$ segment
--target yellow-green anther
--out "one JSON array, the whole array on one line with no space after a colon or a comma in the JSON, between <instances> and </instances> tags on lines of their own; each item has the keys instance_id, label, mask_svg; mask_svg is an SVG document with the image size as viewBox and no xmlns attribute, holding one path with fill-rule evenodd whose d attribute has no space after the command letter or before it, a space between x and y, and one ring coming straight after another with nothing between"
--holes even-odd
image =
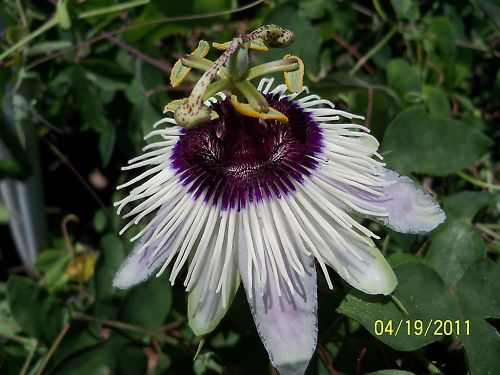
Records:
<instances>
[{"instance_id":1,"label":"yellow-green anther","mask_svg":"<svg viewBox=\"0 0 500 375\"><path fill-rule=\"evenodd\" d=\"M242 43L242 38L235 38L230 44L228 48L211 66L202 76L196 84L187 100L175 111L174 116L178 124L181 126L190 128L205 122L210 121L210 110L204 105L203 100L206 90L221 68L232 54L235 53L238 48Z\"/></svg>"},{"instance_id":2,"label":"yellow-green anther","mask_svg":"<svg viewBox=\"0 0 500 375\"><path fill-rule=\"evenodd\" d=\"M271 25L266 25L259 28L244 37L244 42L252 41L258 38L262 39L262 40L266 46L276 48L280 48L289 46L295 39L294 33L292 31L273 24L269 24Z\"/></svg>"},{"instance_id":3,"label":"yellow-green anther","mask_svg":"<svg viewBox=\"0 0 500 375\"><path fill-rule=\"evenodd\" d=\"M288 54L283 59L295 59L300 68L293 71L284 71L284 79L287 87L289 91L296 93L301 93L303 88L304 79L304 75L305 69L304 64L300 58L296 56L292 56Z\"/></svg>"},{"instance_id":4,"label":"yellow-green anther","mask_svg":"<svg viewBox=\"0 0 500 375\"><path fill-rule=\"evenodd\" d=\"M182 58L174 67L175 74L171 78L172 84L179 84L187 74L186 69L196 68L205 71L193 89L190 95L174 113L175 119L180 126L187 127L193 127L210 120L210 110L204 105L204 101L210 96L223 89L234 88L241 96L245 97L248 103L239 103L242 113L251 113L257 117L266 114L270 109L265 97L248 81L257 76L275 71L290 72L301 69L297 58L286 59L249 69L248 49L253 46L257 49L264 50L268 47L286 47L294 41L294 32L276 25L266 25L242 37L235 38L230 42L215 46L219 49L225 49L224 53L213 63L208 60L204 59L205 54L201 55L195 52ZM299 88L301 74L284 77L291 78L294 88ZM218 74L221 80L210 84ZM206 48L208 53L208 44L201 46L198 51ZM227 69L223 68L225 63Z\"/></svg>"},{"instance_id":5,"label":"yellow-green anther","mask_svg":"<svg viewBox=\"0 0 500 375\"><path fill-rule=\"evenodd\" d=\"M179 86L181 82L185 79L191 70L191 66L184 65L181 57L174 65L171 71L170 78L171 85L174 87ZM186 56L195 56L199 58L204 58L207 54L209 50L209 45L206 41L200 40L198 46L191 54Z\"/></svg>"},{"instance_id":6,"label":"yellow-green anther","mask_svg":"<svg viewBox=\"0 0 500 375\"><path fill-rule=\"evenodd\" d=\"M251 49L259 51L267 51L268 49L268 48L264 43L262 39L258 38L250 42L249 50L250 49Z\"/></svg>"}]
</instances>

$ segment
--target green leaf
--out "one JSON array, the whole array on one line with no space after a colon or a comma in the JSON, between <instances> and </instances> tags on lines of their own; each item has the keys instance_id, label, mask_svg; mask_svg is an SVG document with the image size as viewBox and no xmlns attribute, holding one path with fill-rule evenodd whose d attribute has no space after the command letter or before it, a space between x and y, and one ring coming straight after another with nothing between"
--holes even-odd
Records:
<instances>
[{"instance_id":1,"label":"green leaf","mask_svg":"<svg viewBox=\"0 0 500 375\"><path fill-rule=\"evenodd\" d=\"M269 50L265 55L266 61L282 59L286 52L299 57L304 61L305 71L315 73L318 69L318 56L321 43L321 36L318 30L306 19L300 17L298 13L295 5L288 3L276 7L264 20L263 24L275 24L291 30L295 33L295 42L285 49L275 48Z\"/></svg>"},{"instance_id":2,"label":"green leaf","mask_svg":"<svg viewBox=\"0 0 500 375\"><path fill-rule=\"evenodd\" d=\"M423 261L423 258L412 254L401 252L396 252L387 257L387 260L390 265L393 269L405 263L415 262L419 262Z\"/></svg>"},{"instance_id":3,"label":"green leaf","mask_svg":"<svg viewBox=\"0 0 500 375\"><path fill-rule=\"evenodd\" d=\"M10 219L11 218L11 214L1 199L0 200L0 224L2 224L7 223Z\"/></svg>"},{"instance_id":4,"label":"green leaf","mask_svg":"<svg viewBox=\"0 0 500 375\"><path fill-rule=\"evenodd\" d=\"M314 92L318 91L321 95L329 97L331 96L331 91L336 92L348 89L370 89L380 92L389 98L398 105L401 105L400 99L395 91L390 87L370 82L361 78L342 73L334 73L330 75L317 84L313 86Z\"/></svg>"},{"instance_id":5,"label":"green leaf","mask_svg":"<svg viewBox=\"0 0 500 375\"><path fill-rule=\"evenodd\" d=\"M426 256L426 263L436 270L447 284L454 284L461 278L469 266L475 261L485 256L485 244L481 237L474 229L471 224L459 221L453 221L437 234L433 240Z\"/></svg>"},{"instance_id":6,"label":"green leaf","mask_svg":"<svg viewBox=\"0 0 500 375\"><path fill-rule=\"evenodd\" d=\"M158 328L163 324L169 313L172 305L172 288L166 273L159 277L153 277L130 290L120 308L119 320L145 327L152 328Z\"/></svg>"},{"instance_id":7,"label":"green leaf","mask_svg":"<svg viewBox=\"0 0 500 375\"><path fill-rule=\"evenodd\" d=\"M12 315L6 294L6 283L0 283L0 336L7 337L13 336L18 334L21 330L21 329Z\"/></svg>"},{"instance_id":8,"label":"green leaf","mask_svg":"<svg viewBox=\"0 0 500 375\"><path fill-rule=\"evenodd\" d=\"M437 336L408 334L406 323L407 319L412 321L419 320L425 322L445 316L451 303L450 298L446 296L446 287L444 283L436 272L424 264L415 262L402 264L394 269L398 282L394 295L399 299L410 315L406 316L392 301L390 297L367 295L356 290L349 292L336 311L358 321L375 337L396 350L407 351L413 351L439 339ZM379 335L375 335L375 325L378 320L382 320L385 327L391 321L392 334L386 331ZM401 327L397 329L401 321Z\"/></svg>"},{"instance_id":9,"label":"green leaf","mask_svg":"<svg viewBox=\"0 0 500 375\"><path fill-rule=\"evenodd\" d=\"M500 28L500 6L491 1L485 0L475 0L474 3L475 3L482 9L486 16L488 16L494 22L497 28Z\"/></svg>"},{"instance_id":10,"label":"green leaf","mask_svg":"<svg viewBox=\"0 0 500 375\"><path fill-rule=\"evenodd\" d=\"M49 374L69 374L76 375L99 374L109 373L116 374L142 374L147 372L146 367L147 367L146 358L142 348L131 345L129 341L117 335L112 335L111 337L95 346L85 348L68 356L49 372Z\"/></svg>"},{"instance_id":11,"label":"green leaf","mask_svg":"<svg viewBox=\"0 0 500 375\"><path fill-rule=\"evenodd\" d=\"M469 266L477 260L486 256L486 247L484 241L474 228L472 222L472 217L482 208L495 202L494 198L490 193L476 192L469 192L465 191L445 198L443 204L447 216L447 220L438 230L425 257L425 262L436 270L447 284L454 284L461 278Z\"/></svg>"},{"instance_id":12,"label":"green leaf","mask_svg":"<svg viewBox=\"0 0 500 375\"><path fill-rule=\"evenodd\" d=\"M79 112L83 120L84 125L84 129L93 129L99 132L103 132L109 126L105 111L101 103L98 90L88 78L87 73L82 67L78 66L72 70L72 88L74 99L77 104L76 108Z\"/></svg>"},{"instance_id":13,"label":"green leaf","mask_svg":"<svg viewBox=\"0 0 500 375\"><path fill-rule=\"evenodd\" d=\"M461 321L470 320L470 335L464 334L458 337L466 350L469 367L473 375L492 374L500 367L500 337L495 327L486 321L487 318L500 318L500 299L498 295L498 280L500 280L500 266L487 259L481 259L473 264L451 293L456 303L455 317Z\"/></svg>"},{"instance_id":14,"label":"green leaf","mask_svg":"<svg viewBox=\"0 0 500 375\"><path fill-rule=\"evenodd\" d=\"M65 286L69 278L68 274L66 273L67 267L72 257L64 250L58 249L48 249L43 251L37 256L35 265L38 272L43 275L43 282L50 288L59 289Z\"/></svg>"},{"instance_id":15,"label":"green leaf","mask_svg":"<svg viewBox=\"0 0 500 375\"><path fill-rule=\"evenodd\" d=\"M449 100L445 93L442 89L438 87L425 85L423 88L423 99L425 103L430 116L437 117L451 117L451 108Z\"/></svg>"},{"instance_id":16,"label":"green leaf","mask_svg":"<svg viewBox=\"0 0 500 375\"><path fill-rule=\"evenodd\" d=\"M94 312L96 316L107 318L114 318L118 310L118 297L124 294L112 286L113 277L125 258L125 253L123 245L119 237L115 234L109 233L102 238L100 242L100 253L96 264L94 277L95 295L97 302L94 307Z\"/></svg>"},{"instance_id":17,"label":"green leaf","mask_svg":"<svg viewBox=\"0 0 500 375\"><path fill-rule=\"evenodd\" d=\"M99 144L99 149L101 157L103 167L106 167L109 163L110 159L113 154L114 147L116 139L116 129L114 125L108 122L108 125L100 135Z\"/></svg>"},{"instance_id":18,"label":"green leaf","mask_svg":"<svg viewBox=\"0 0 500 375\"><path fill-rule=\"evenodd\" d=\"M387 67L387 79L389 86L396 90L402 95L408 92L420 92L421 85L420 80L415 69L405 60L401 58L391 59Z\"/></svg>"},{"instance_id":19,"label":"green leaf","mask_svg":"<svg viewBox=\"0 0 500 375\"><path fill-rule=\"evenodd\" d=\"M448 175L464 168L481 156L492 143L482 132L459 121L443 117L430 117L423 106L413 106L401 112L387 128L382 145L382 153L390 168L394 169L403 174L407 174L411 172L440 176Z\"/></svg>"},{"instance_id":20,"label":"green leaf","mask_svg":"<svg viewBox=\"0 0 500 375\"><path fill-rule=\"evenodd\" d=\"M7 296L11 313L14 318L21 328L30 335L39 338L49 345L51 344L61 330L63 323L63 308L58 302L55 296L46 292L35 282L29 278L17 276L12 276L8 279L7 286Z\"/></svg>"},{"instance_id":21,"label":"green leaf","mask_svg":"<svg viewBox=\"0 0 500 375\"><path fill-rule=\"evenodd\" d=\"M394 293L408 312L407 316L402 313L388 297L366 295L357 291L351 291L336 310L358 321L375 337L395 349L403 351L411 351L442 338L444 333L443 326L438 322L450 321L453 326L453 338L460 340L466 351L470 369L473 374L492 374L491 369L500 368L500 338L495 328L486 319L500 317L500 301L496 284L500 278L500 266L487 259L480 259L472 264L459 282L454 286L448 287L434 270L422 263L406 263L394 269L399 283ZM411 335L407 334L407 320L412 326L417 319L422 321L424 331L429 327L427 334L416 335L413 327ZM382 321L385 328L390 320L392 331L386 329L380 334L375 334L376 321ZM400 321L402 323L396 336L396 331Z\"/></svg>"},{"instance_id":22,"label":"green leaf","mask_svg":"<svg viewBox=\"0 0 500 375\"><path fill-rule=\"evenodd\" d=\"M104 209L98 209L95 213L93 219L93 227L96 232L100 233L104 231L107 225L108 219L106 215L106 213Z\"/></svg>"},{"instance_id":23,"label":"green leaf","mask_svg":"<svg viewBox=\"0 0 500 375\"><path fill-rule=\"evenodd\" d=\"M495 204L497 199L495 195L486 192L468 191L462 191L462 192L443 198L443 204L449 220L461 220L459 219L470 221L480 209Z\"/></svg>"},{"instance_id":24,"label":"green leaf","mask_svg":"<svg viewBox=\"0 0 500 375\"><path fill-rule=\"evenodd\" d=\"M367 373L366 375L414 375L414 373L412 372L400 370L388 369L384 369L386 370L382 370L374 372Z\"/></svg>"},{"instance_id":25,"label":"green leaf","mask_svg":"<svg viewBox=\"0 0 500 375\"><path fill-rule=\"evenodd\" d=\"M327 14L333 12L333 6L331 1L327 0L303 0L298 3L300 15L305 18L314 19L319 19L323 18Z\"/></svg>"},{"instance_id":26,"label":"green leaf","mask_svg":"<svg viewBox=\"0 0 500 375\"><path fill-rule=\"evenodd\" d=\"M138 24L166 17L174 17L190 15L207 15L216 12L227 11L236 7L234 0L214 0L210 1L202 0L181 1L173 3L168 1L160 0L152 0L145 8L141 15L133 20L133 24ZM195 27L205 26L210 28L214 23L228 21L229 15L223 15L218 17L209 17L197 19L192 21L186 20L179 22L168 22L156 25L136 28L126 33L125 34L125 40L131 42L137 42L141 39L142 44L141 47L147 47L154 46L155 42L173 34L182 32L189 36Z\"/></svg>"},{"instance_id":27,"label":"green leaf","mask_svg":"<svg viewBox=\"0 0 500 375\"><path fill-rule=\"evenodd\" d=\"M4 150L0 151L0 178L10 177L13 178L24 179L32 173L32 168L27 156L26 152L20 141L18 136L12 127L11 127L2 119L0 122L0 142L6 146L9 151L10 155L7 155ZM6 159L7 156L12 157L12 159Z\"/></svg>"},{"instance_id":28,"label":"green leaf","mask_svg":"<svg viewBox=\"0 0 500 375\"><path fill-rule=\"evenodd\" d=\"M395 11L398 18L406 19L410 20L414 20L418 19L420 15L418 5L417 3L411 0L391 0L391 4Z\"/></svg>"},{"instance_id":29,"label":"green leaf","mask_svg":"<svg viewBox=\"0 0 500 375\"><path fill-rule=\"evenodd\" d=\"M442 63L450 62L456 55L456 50L457 48L455 42L459 37L458 31L452 20L445 16L431 17L430 20L428 30L435 52Z\"/></svg>"},{"instance_id":30,"label":"green leaf","mask_svg":"<svg viewBox=\"0 0 500 375\"><path fill-rule=\"evenodd\" d=\"M162 118L161 114L158 109L162 109L164 107L155 107L145 96L142 91L140 79L136 78L130 84L125 93L128 99L133 105L133 107L130 119L131 123L135 126L139 126L140 132L143 136L147 135L153 128L154 123ZM142 148L144 146L142 137L136 136L138 137L129 137L133 143L138 153ZM167 104L167 100L164 101L163 105ZM138 75L143 73L137 72Z\"/></svg>"},{"instance_id":31,"label":"green leaf","mask_svg":"<svg viewBox=\"0 0 500 375\"><path fill-rule=\"evenodd\" d=\"M73 324L70 329L64 337L63 341L54 354L54 358L57 362L64 361L67 357L83 350L91 348L100 343L99 333L100 327L91 325Z\"/></svg>"}]
</instances>

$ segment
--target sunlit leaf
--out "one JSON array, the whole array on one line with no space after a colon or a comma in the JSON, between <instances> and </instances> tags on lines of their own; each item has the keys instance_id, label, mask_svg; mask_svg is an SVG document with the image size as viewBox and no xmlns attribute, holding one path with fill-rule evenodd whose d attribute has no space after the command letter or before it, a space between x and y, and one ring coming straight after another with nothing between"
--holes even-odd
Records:
<instances>
[{"instance_id":1,"label":"sunlit leaf","mask_svg":"<svg viewBox=\"0 0 500 375\"><path fill-rule=\"evenodd\" d=\"M430 117L423 106L413 106L400 113L388 127L382 143L382 153L389 166L404 174L412 172L441 176L455 172L464 168L481 156L491 144L491 140L478 130L459 121L444 117Z\"/></svg>"}]
</instances>

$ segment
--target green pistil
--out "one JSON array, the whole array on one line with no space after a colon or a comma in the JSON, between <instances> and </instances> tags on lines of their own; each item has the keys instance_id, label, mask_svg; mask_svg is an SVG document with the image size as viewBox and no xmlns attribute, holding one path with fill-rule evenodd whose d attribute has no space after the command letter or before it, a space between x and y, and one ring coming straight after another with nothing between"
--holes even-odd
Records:
<instances>
[{"instance_id":1,"label":"green pistil","mask_svg":"<svg viewBox=\"0 0 500 375\"><path fill-rule=\"evenodd\" d=\"M228 47L224 52L215 62L194 54L182 56L180 64L187 68L192 68L204 71L203 75L198 81L187 99L175 111L174 115L178 124L184 127L193 127L211 120L211 111L203 102L216 93L223 90L229 90L241 100L246 100L249 107L243 111L245 115L258 116L269 112L270 108L265 98L249 81L255 78L269 73L282 72L295 72L301 67L296 58L288 58L263 64L253 67L249 67L249 57L248 50L253 41L259 38L266 47L286 47L294 41L294 33L275 25L266 25L240 38L235 38L229 43L223 45ZM176 65L179 67L175 74L177 85L183 80L181 65Z\"/></svg>"}]
</instances>

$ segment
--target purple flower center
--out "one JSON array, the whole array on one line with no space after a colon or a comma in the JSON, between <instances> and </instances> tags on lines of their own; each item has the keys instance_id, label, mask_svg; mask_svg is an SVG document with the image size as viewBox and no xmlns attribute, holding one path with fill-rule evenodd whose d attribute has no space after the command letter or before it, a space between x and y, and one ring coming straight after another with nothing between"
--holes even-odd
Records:
<instances>
[{"instance_id":1,"label":"purple flower center","mask_svg":"<svg viewBox=\"0 0 500 375\"><path fill-rule=\"evenodd\" d=\"M196 198L204 196L205 201L216 204L221 200L222 210L244 208L247 202L260 201L265 196L270 198L288 194L295 191L294 181L302 184L304 175L309 175L311 170L317 168L318 163L314 157L323 149L322 132L318 123L299 105L285 98L279 101L277 95L265 95L269 105L286 115L290 121L286 124L273 120L264 120L243 116L236 112L229 99L213 105L213 109L218 113L219 118L199 127L184 130L173 150L171 166L177 171L180 181L185 185L191 184L189 191Z\"/></svg>"}]
</instances>

